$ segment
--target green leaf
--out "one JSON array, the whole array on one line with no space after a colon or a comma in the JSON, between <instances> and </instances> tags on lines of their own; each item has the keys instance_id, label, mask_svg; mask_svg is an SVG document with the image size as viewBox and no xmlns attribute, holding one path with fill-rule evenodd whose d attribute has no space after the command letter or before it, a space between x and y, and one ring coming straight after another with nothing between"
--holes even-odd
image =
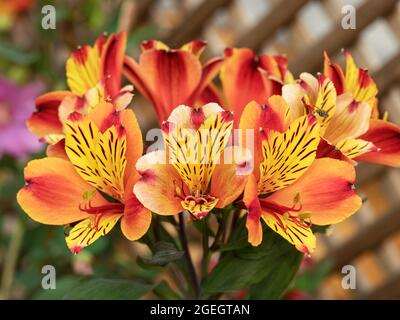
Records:
<instances>
[{"instance_id":1,"label":"green leaf","mask_svg":"<svg viewBox=\"0 0 400 320\"><path fill-rule=\"evenodd\" d=\"M292 253L280 259L277 259L270 267L272 271L261 281L251 286L249 292L248 298L251 299L257 300L264 299L262 300L273 299L279 299L286 290L294 278L297 272L301 262L303 255L299 253Z\"/></svg>"},{"instance_id":2,"label":"green leaf","mask_svg":"<svg viewBox=\"0 0 400 320\"><path fill-rule=\"evenodd\" d=\"M91 278L80 281L78 285L75 286L62 298L68 300L131 300L138 299L153 289L153 285L145 284L140 282L128 280L123 280L99 278Z\"/></svg>"},{"instance_id":3,"label":"green leaf","mask_svg":"<svg viewBox=\"0 0 400 320\"><path fill-rule=\"evenodd\" d=\"M154 266L163 266L171 262L181 259L185 252L177 250L173 243L161 241L162 242L157 242L154 246L154 255L150 258L140 258L146 264Z\"/></svg>"},{"instance_id":4,"label":"green leaf","mask_svg":"<svg viewBox=\"0 0 400 320\"><path fill-rule=\"evenodd\" d=\"M36 300L57 300L61 299L75 286L82 280L82 277L70 276L65 276L57 280L56 287L56 289L50 289L46 290L44 289L40 289L33 295L32 299Z\"/></svg>"},{"instance_id":5,"label":"green leaf","mask_svg":"<svg viewBox=\"0 0 400 320\"><path fill-rule=\"evenodd\" d=\"M267 227L264 227L264 238L262 244L257 247L253 247L247 243L243 243L243 231L237 232L232 238L233 245L222 256L218 264L204 280L202 286L202 294L205 295L221 292L236 291L258 284L261 286L265 285L264 281L268 281L268 289L264 290L261 294L269 298L279 298L287 287L294 276L295 272L298 268L302 255L293 246L280 236ZM237 222L244 228L244 217ZM236 246L240 249L231 249Z\"/></svg>"},{"instance_id":6,"label":"green leaf","mask_svg":"<svg viewBox=\"0 0 400 320\"><path fill-rule=\"evenodd\" d=\"M295 289L311 293L315 292L323 280L331 270L333 266L333 262L329 260L325 260L319 264L311 270L306 271L299 276L297 278L294 284L293 289Z\"/></svg>"},{"instance_id":7,"label":"green leaf","mask_svg":"<svg viewBox=\"0 0 400 320\"><path fill-rule=\"evenodd\" d=\"M156 294L160 299L171 300L179 300L183 298L174 291L172 289L168 284L166 281L162 280L153 290L154 294Z\"/></svg>"}]
</instances>

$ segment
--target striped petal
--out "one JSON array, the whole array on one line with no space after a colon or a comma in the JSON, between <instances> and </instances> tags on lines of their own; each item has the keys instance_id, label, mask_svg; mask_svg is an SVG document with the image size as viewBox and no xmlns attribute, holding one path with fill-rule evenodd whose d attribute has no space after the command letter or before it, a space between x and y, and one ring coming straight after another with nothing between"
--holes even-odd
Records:
<instances>
[{"instance_id":1,"label":"striped petal","mask_svg":"<svg viewBox=\"0 0 400 320\"><path fill-rule=\"evenodd\" d=\"M261 148L262 142L262 135L259 129L269 129L281 132L286 131L291 121L291 112L285 100L280 96L270 96L267 103L261 105L254 101L247 104L242 113L239 124L239 129L241 130L242 140L242 145L247 148L253 151L254 167L258 169L263 157ZM259 172L255 172L256 177L259 177Z\"/></svg>"},{"instance_id":2,"label":"striped petal","mask_svg":"<svg viewBox=\"0 0 400 320\"><path fill-rule=\"evenodd\" d=\"M225 147L231 134L233 123L230 112L221 112L212 114L204 119L198 130L188 129L170 122L170 127L165 136L165 142L168 148L171 163L179 173L182 179L189 188L192 194L198 193L205 194L216 164L220 159L221 153Z\"/></svg>"},{"instance_id":3,"label":"striped petal","mask_svg":"<svg viewBox=\"0 0 400 320\"><path fill-rule=\"evenodd\" d=\"M373 151L377 151L378 149L373 143L362 139L349 138L339 142L336 146L340 151L343 155L350 159L353 159L363 154Z\"/></svg>"},{"instance_id":4,"label":"striped petal","mask_svg":"<svg viewBox=\"0 0 400 320\"><path fill-rule=\"evenodd\" d=\"M335 113L336 109L336 91L333 82L327 78L321 75L319 78L319 85L317 97L315 104L313 105L314 109L314 113L320 126L320 132L321 136L323 136L328 125Z\"/></svg>"},{"instance_id":5,"label":"striped petal","mask_svg":"<svg viewBox=\"0 0 400 320\"><path fill-rule=\"evenodd\" d=\"M308 116L304 116L295 120L283 134L275 131L266 131L266 137L263 142L262 149L264 159L260 166L260 179L258 189L258 194L267 194L283 188L291 184L298 179L305 173L316 157L316 151L320 140L319 133L319 126L315 119Z\"/></svg>"},{"instance_id":6,"label":"striped petal","mask_svg":"<svg viewBox=\"0 0 400 320\"><path fill-rule=\"evenodd\" d=\"M101 47L98 45L104 41L102 39L92 47L87 45L80 47L72 53L70 58L67 61L66 66L67 82L70 89L75 95L80 96L84 95L89 89L95 87L100 80L100 63Z\"/></svg>"},{"instance_id":7,"label":"striped petal","mask_svg":"<svg viewBox=\"0 0 400 320\"><path fill-rule=\"evenodd\" d=\"M316 246L316 238L311 229L311 225L297 218L283 215L279 215L273 214L267 212L263 212L262 217L263 219L270 228L280 235L290 243L294 245L296 249L306 254L310 254L315 250Z\"/></svg>"},{"instance_id":8,"label":"striped petal","mask_svg":"<svg viewBox=\"0 0 400 320\"><path fill-rule=\"evenodd\" d=\"M67 155L81 177L94 187L102 191L115 198L122 200L124 196L124 177L126 162L126 139L125 130L112 126L103 133L99 132L95 124L86 117L76 121L70 120L66 122L66 137L65 142Z\"/></svg>"},{"instance_id":9,"label":"striped petal","mask_svg":"<svg viewBox=\"0 0 400 320\"><path fill-rule=\"evenodd\" d=\"M364 102L368 104L372 108L373 108L378 90L376 84L370 76L367 69L362 69L357 67L354 62L353 58L349 52L345 52L346 66L345 80L346 84L346 92L350 92L354 98L358 102Z\"/></svg>"},{"instance_id":10,"label":"striped petal","mask_svg":"<svg viewBox=\"0 0 400 320\"><path fill-rule=\"evenodd\" d=\"M354 160L358 160L372 162L396 167L400 167L400 128L396 125L387 121L382 120L372 119L370 122L369 130L359 138L369 141L375 145L378 150L363 154Z\"/></svg>"},{"instance_id":11,"label":"striped petal","mask_svg":"<svg viewBox=\"0 0 400 320\"><path fill-rule=\"evenodd\" d=\"M81 221L69 230L66 237L66 242L68 247L73 254L79 253L83 248L88 246L97 240L102 236L108 234L115 225L120 218L122 214L109 214L102 216L91 216Z\"/></svg>"}]
</instances>

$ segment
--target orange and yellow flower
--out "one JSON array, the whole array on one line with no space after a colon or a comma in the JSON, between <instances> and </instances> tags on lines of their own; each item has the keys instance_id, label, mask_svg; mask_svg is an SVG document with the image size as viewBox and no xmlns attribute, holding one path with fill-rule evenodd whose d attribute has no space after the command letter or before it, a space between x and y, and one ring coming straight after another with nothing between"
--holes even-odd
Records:
<instances>
[{"instance_id":1,"label":"orange and yellow flower","mask_svg":"<svg viewBox=\"0 0 400 320\"><path fill-rule=\"evenodd\" d=\"M160 124L167 119L173 109L180 105L188 105L193 107L200 98L201 93L208 88L209 84L219 71L222 61L221 57L212 59L202 66L199 58L206 45L203 41L194 41L187 44L178 49L172 49L160 41L144 41L141 46L142 52L138 63L132 58L126 57L124 63L124 74L132 83L153 105ZM207 92L212 92L211 87Z\"/></svg>"},{"instance_id":2,"label":"orange and yellow flower","mask_svg":"<svg viewBox=\"0 0 400 320\"><path fill-rule=\"evenodd\" d=\"M378 104L377 94L378 90L376 84L370 76L367 70L357 67L352 57L349 52L345 52L346 66L345 73L338 65L333 63L325 53L324 74L331 79L335 86L338 97L338 105L340 98L343 104L335 125L332 125L333 129L350 140L344 153L352 159L372 162L396 167L400 167L400 128L396 125L388 121L379 119ZM345 152L352 149L350 156ZM339 150L344 148L339 144ZM362 153L357 151L361 149ZM350 129L351 126L355 128Z\"/></svg>"},{"instance_id":3,"label":"orange and yellow flower","mask_svg":"<svg viewBox=\"0 0 400 320\"><path fill-rule=\"evenodd\" d=\"M134 192L138 199L147 208L156 213L164 215L172 215L187 210L196 219L204 217L214 208L222 208L234 201L242 192L247 179L246 170L249 160L244 152L235 154L235 147L227 147L233 124L232 114L224 110L214 102L197 108L182 105L174 109L167 121L163 125L164 137L166 149L150 152L138 160L136 167L142 178L135 184Z\"/></svg>"},{"instance_id":4,"label":"orange and yellow flower","mask_svg":"<svg viewBox=\"0 0 400 320\"><path fill-rule=\"evenodd\" d=\"M76 111L86 114L89 109L104 101L112 102L117 109L120 110L127 106L133 96L131 92L133 88L129 86L120 89L121 84L122 68L126 44L126 33L112 34L107 38L104 33L96 41L94 46L87 45L80 47L72 53L66 64L67 81L70 91L56 91L47 93L38 97L36 101L36 107L37 111L33 113L27 124L30 131L48 143L53 144L61 140L64 136L64 130L63 125L70 114Z\"/></svg>"},{"instance_id":5,"label":"orange and yellow flower","mask_svg":"<svg viewBox=\"0 0 400 320\"><path fill-rule=\"evenodd\" d=\"M255 131L254 172L249 178L244 191L243 201L248 211L246 226L248 230L248 241L255 246L259 245L262 240L262 226L260 221L261 217L269 227L295 246L299 250L306 253L313 252L316 240L311 229L311 224L324 225L337 223L357 211L361 205L361 200L354 191L355 172L353 166L346 162L335 159L327 158L316 159L321 127L316 117L311 114L303 115L291 121L291 110L283 98L279 96L271 96L266 104L262 105L252 102L247 105L242 114L239 127L243 129L253 128Z\"/></svg>"},{"instance_id":6,"label":"orange and yellow flower","mask_svg":"<svg viewBox=\"0 0 400 320\"><path fill-rule=\"evenodd\" d=\"M376 85L366 70L357 68L350 54L346 52L345 56L347 63L345 76L339 66L331 62L325 54L325 75L319 75L318 79L307 73L302 73L297 83L285 85L282 90L282 94L289 104L293 115L298 117L309 112L314 113L321 127L322 140L318 152L318 157L330 157L351 160L365 160L395 166L400 166L399 128L393 124L377 118L377 89Z\"/></svg>"},{"instance_id":7,"label":"orange and yellow flower","mask_svg":"<svg viewBox=\"0 0 400 320\"><path fill-rule=\"evenodd\" d=\"M118 111L112 104L104 102L86 115L75 112L70 115L65 124L65 150L61 150L53 156L29 162L25 170L24 177L26 184L18 193L17 198L18 202L23 209L32 219L44 224L57 225L67 225L66 241L71 252L76 253L110 231L120 219L123 234L130 240L136 240L143 236L149 227L151 220L151 212L144 208L132 192L134 183L139 179L139 175L135 168L135 163L142 153L143 149L141 132L134 113L130 110L124 110Z\"/></svg>"}]
</instances>

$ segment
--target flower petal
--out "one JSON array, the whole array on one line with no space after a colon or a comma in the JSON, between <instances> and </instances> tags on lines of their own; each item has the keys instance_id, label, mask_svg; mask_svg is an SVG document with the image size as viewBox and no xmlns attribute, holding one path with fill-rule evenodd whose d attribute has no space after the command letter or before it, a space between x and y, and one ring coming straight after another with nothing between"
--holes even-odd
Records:
<instances>
[{"instance_id":1,"label":"flower petal","mask_svg":"<svg viewBox=\"0 0 400 320\"><path fill-rule=\"evenodd\" d=\"M356 158L356 157L369 152L373 151L377 151L378 149L373 143L362 139L358 139L350 138L339 142L336 146L342 153L345 156L350 159Z\"/></svg>"},{"instance_id":2,"label":"flower petal","mask_svg":"<svg viewBox=\"0 0 400 320\"><path fill-rule=\"evenodd\" d=\"M134 195L132 190L131 196L129 200L125 204L125 209L124 214L121 221L121 229L126 238L133 241L141 238L147 231L150 226L152 216L150 211L143 206Z\"/></svg>"},{"instance_id":3,"label":"flower petal","mask_svg":"<svg viewBox=\"0 0 400 320\"><path fill-rule=\"evenodd\" d=\"M108 38L101 51L100 62L100 78L104 81L105 87L106 96L113 98L119 93L121 85L121 79L124 56L126 47L127 37L126 32L122 32L118 34L113 34Z\"/></svg>"},{"instance_id":4,"label":"flower petal","mask_svg":"<svg viewBox=\"0 0 400 320\"><path fill-rule=\"evenodd\" d=\"M370 125L369 130L363 135L360 138L373 143L379 150L363 154L354 160L359 160L377 163L396 167L400 167L400 128L396 125L387 121L374 119L370 119Z\"/></svg>"},{"instance_id":5,"label":"flower petal","mask_svg":"<svg viewBox=\"0 0 400 320\"><path fill-rule=\"evenodd\" d=\"M243 151L238 147L227 147L224 151L223 162L217 165L216 165L211 182L210 194L214 197L219 198L216 208L223 208L238 198L243 191L249 175L252 171L253 168L251 164L251 153L247 150Z\"/></svg>"},{"instance_id":6,"label":"flower petal","mask_svg":"<svg viewBox=\"0 0 400 320\"><path fill-rule=\"evenodd\" d=\"M253 100L260 104L265 103L269 95L263 81L263 76L260 71L260 67L258 58L252 50L247 48L234 49L225 49L225 62L221 69L220 76L225 96L229 107L234 113L235 124L238 124L243 110L248 103Z\"/></svg>"},{"instance_id":7,"label":"flower petal","mask_svg":"<svg viewBox=\"0 0 400 320\"><path fill-rule=\"evenodd\" d=\"M120 218L122 214L109 214L99 217L95 216L91 216L86 219L81 221L72 228L68 233L66 237L66 242L68 247L72 253L76 254L80 252L83 248L88 246L93 243L101 237L105 235L110 232Z\"/></svg>"},{"instance_id":8,"label":"flower petal","mask_svg":"<svg viewBox=\"0 0 400 320\"><path fill-rule=\"evenodd\" d=\"M262 147L263 157L263 161L260 166L260 178L258 190L260 194L267 194L283 188L291 184L298 179L305 173L316 157L316 151L320 140L319 133L319 126L315 119L308 116L304 116L295 120L283 134L275 131L267 131Z\"/></svg>"},{"instance_id":9,"label":"flower petal","mask_svg":"<svg viewBox=\"0 0 400 320\"><path fill-rule=\"evenodd\" d=\"M113 197L122 200L124 197L124 176L126 164L126 137L125 130L112 126L103 133L100 132L94 123L86 117L75 121L71 120L67 121L65 126L66 138L65 137L66 152L71 162L81 177L91 185Z\"/></svg>"},{"instance_id":10,"label":"flower petal","mask_svg":"<svg viewBox=\"0 0 400 320\"><path fill-rule=\"evenodd\" d=\"M34 112L27 122L28 129L33 133L39 137L44 137L51 134L62 134L63 130L62 125L59 119L58 113L58 109L61 103L65 97L73 95L68 91L56 91L44 94L38 97L35 102L37 110Z\"/></svg>"},{"instance_id":11,"label":"flower petal","mask_svg":"<svg viewBox=\"0 0 400 320\"><path fill-rule=\"evenodd\" d=\"M263 158L261 149L262 141L262 136L259 129L271 129L280 132L286 131L291 120L290 110L287 104L283 98L275 95L270 97L267 103L261 105L254 101L252 101L246 105L240 118L239 129L241 129L242 139L242 144L244 147L254 151L254 167L258 169ZM247 142L247 137L251 133L253 137L252 141ZM260 172L255 172L257 178Z\"/></svg>"},{"instance_id":12,"label":"flower petal","mask_svg":"<svg viewBox=\"0 0 400 320\"><path fill-rule=\"evenodd\" d=\"M342 140L349 138L356 138L363 134L368 130L369 124L369 120L371 116L371 108L368 104L361 102L359 103L354 101L352 96L348 94L343 94L337 98L336 112L330 121L323 137L335 145Z\"/></svg>"},{"instance_id":13,"label":"flower petal","mask_svg":"<svg viewBox=\"0 0 400 320\"><path fill-rule=\"evenodd\" d=\"M189 52L181 50L159 50L154 49L145 51L141 54L139 66L133 60L125 59L125 65L127 70L126 74L129 80L146 96L152 100L160 123L166 120L173 109L182 104L187 104L192 105L193 94L200 82L202 73L202 68L199 59L193 54Z\"/></svg>"},{"instance_id":14,"label":"flower petal","mask_svg":"<svg viewBox=\"0 0 400 320\"><path fill-rule=\"evenodd\" d=\"M182 185L179 175L173 166L167 163L167 154L162 150L151 152L141 157L136 164L136 170L140 173L141 177L134 186L134 193L139 201L148 209L158 214L165 215L173 215L183 211L181 204L181 199L177 195L177 191L182 193Z\"/></svg>"},{"instance_id":15,"label":"flower petal","mask_svg":"<svg viewBox=\"0 0 400 320\"><path fill-rule=\"evenodd\" d=\"M248 242L254 246L258 246L262 241L263 234L261 222L260 220L261 216L261 210L260 203L258 198L257 189L257 181L255 175L250 175L246 184L244 192L243 201L248 211L248 214L246 220L246 227L248 231Z\"/></svg>"},{"instance_id":16,"label":"flower petal","mask_svg":"<svg viewBox=\"0 0 400 320\"><path fill-rule=\"evenodd\" d=\"M95 87L100 80L100 49L97 45L93 46L94 47L86 45L79 48L71 54L71 57L67 61L66 66L67 82L70 89L75 95L80 96L84 95L89 89Z\"/></svg>"},{"instance_id":17,"label":"flower petal","mask_svg":"<svg viewBox=\"0 0 400 320\"><path fill-rule=\"evenodd\" d=\"M324 52L324 75L328 77L333 83L334 85L338 96L344 93L346 89L345 78L342 70L340 66L336 64L333 63L326 52Z\"/></svg>"},{"instance_id":18,"label":"flower petal","mask_svg":"<svg viewBox=\"0 0 400 320\"><path fill-rule=\"evenodd\" d=\"M297 203L301 205L301 212L306 212L311 213L311 223L319 225L324 225L338 223L356 212L361 206L361 199L354 190L355 170L353 166L346 162L328 158L316 159L304 175L294 183L287 187L277 191L266 199L284 206L291 207Z\"/></svg>"},{"instance_id":19,"label":"flower petal","mask_svg":"<svg viewBox=\"0 0 400 320\"><path fill-rule=\"evenodd\" d=\"M311 253L315 250L316 246L316 238L312 231L310 226L308 226L304 223L295 218L287 217L263 212L262 217L269 227L280 235L290 243L294 245L296 249L302 252L307 254Z\"/></svg>"},{"instance_id":20,"label":"flower petal","mask_svg":"<svg viewBox=\"0 0 400 320\"><path fill-rule=\"evenodd\" d=\"M70 162L59 158L48 157L43 159L30 161L26 167L24 173L26 184L17 194L17 199L19 204L22 208L33 220L46 224L61 225L70 223L87 217L87 214L79 209L79 205L84 199L83 197L85 192L92 191L95 189L89 185L79 176ZM96 194L90 201L97 206L108 203L100 195Z\"/></svg>"}]
</instances>

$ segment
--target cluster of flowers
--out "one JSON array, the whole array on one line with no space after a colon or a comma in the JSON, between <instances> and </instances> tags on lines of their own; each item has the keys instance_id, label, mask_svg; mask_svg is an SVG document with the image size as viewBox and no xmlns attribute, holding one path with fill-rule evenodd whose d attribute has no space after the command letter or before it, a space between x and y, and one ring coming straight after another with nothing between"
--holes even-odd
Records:
<instances>
[{"instance_id":1,"label":"cluster of flowers","mask_svg":"<svg viewBox=\"0 0 400 320\"><path fill-rule=\"evenodd\" d=\"M119 220L123 234L130 240L140 239L149 229L153 213L161 215L176 215L186 210L195 219L201 219L215 209L232 205L247 215L248 242L257 247L262 241L262 221L302 252L311 253L317 242L310 226L335 224L355 213L363 203L354 188L356 161L367 161L400 167L400 128L384 119L379 119L376 85L366 70L357 67L349 53L345 53L346 67L344 71L325 54L323 73L314 76L303 72L296 81L287 68L287 62L284 56L258 55L248 48L225 49L224 57L215 58L202 65L199 58L206 44L197 40L177 49L171 49L159 41L144 41L139 62L125 55L126 34L101 35L93 46L82 46L72 53L66 64L67 81L70 91L49 92L36 99L37 110L28 121L28 128L48 145L46 158L29 162L25 169L25 185L17 195L18 202L29 216L40 223L66 226L66 242L71 252L76 253L110 231ZM153 106L162 130L165 148L143 154L142 134L133 111L127 108L133 96L133 85L121 87L122 76L126 77ZM239 139L231 140L234 130L239 132ZM222 85L218 87L213 81L218 76Z\"/></svg>"}]
</instances>

